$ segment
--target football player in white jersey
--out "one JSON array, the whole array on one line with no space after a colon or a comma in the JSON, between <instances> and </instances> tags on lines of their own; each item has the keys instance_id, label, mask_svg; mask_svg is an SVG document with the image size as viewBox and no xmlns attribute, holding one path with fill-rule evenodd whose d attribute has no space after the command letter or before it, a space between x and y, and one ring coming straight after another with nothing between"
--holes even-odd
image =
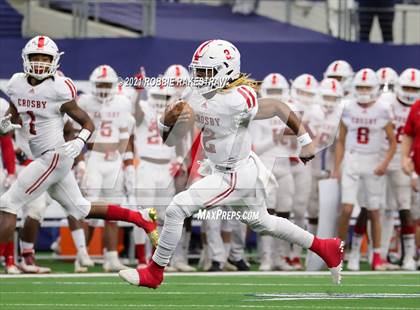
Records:
<instances>
[{"instance_id":1,"label":"football player in white jersey","mask_svg":"<svg viewBox=\"0 0 420 310\"><path fill-rule=\"evenodd\" d=\"M343 60L336 60L329 65L324 73L324 78L331 78L335 79L341 83L344 92L344 96L350 95L352 90L352 81L354 74L353 69L349 63Z\"/></svg>"},{"instance_id":2,"label":"football player in white jersey","mask_svg":"<svg viewBox=\"0 0 420 310\"><path fill-rule=\"evenodd\" d=\"M302 74L293 81L291 88L291 106L294 111L299 114L305 127L312 139L316 138L318 133L318 129L324 118L324 113L319 103L319 85L315 77L309 74ZM305 227L305 216L308 211L312 185L312 175L316 173L312 168L315 162L311 162L309 165L305 165L295 156L290 157L292 177L294 181L295 193L299 193L299 195L294 195L293 206L294 223L303 228ZM301 258L302 248L293 244L293 250L290 258L292 266L298 269L302 269ZM318 214L315 215L311 214L310 228L313 228ZM297 145L295 137L293 137L293 148L296 149ZM319 161L318 156L315 161Z\"/></svg>"},{"instance_id":3,"label":"football player in white jersey","mask_svg":"<svg viewBox=\"0 0 420 310\"><path fill-rule=\"evenodd\" d=\"M78 104L92 119L97 130L87 141L86 166L82 188L90 201L106 200L121 204L125 202L124 181L128 182L129 195L133 196L134 180L133 153L133 145L129 143L129 125L133 116L125 109L132 104L127 97L117 92L118 77L113 68L107 65L101 65L94 69L89 78L91 85L92 93L82 94L78 99ZM116 222L106 221L104 232L104 260L103 267L106 272L118 271L127 267L119 261L117 249L118 243L118 227Z\"/></svg>"},{"instance_id":4,"label":"football player in white jersey","mask_svg":"<svg viewBox=\"0 0 420 310\"><path fill-rule=\"evenodd\" d=\"M317 130L315 141L317 148L322 150L316 160L312 161L311 165L312 171L312 183L310 199L308 209L308 224L310 233L316 233L318 226L319 202L319 197L318 184L320 180L327 178L334 169L335 157L333 144L337 135L344 104L343 103L344 92L340 82L331 78L326 78L320 82L319 93L320 101L324 114L324 118Z\"/></svg>"},{"instance_id":5,"label":"football player in white jersey","mask_svg":"<svg viewBox=\"0 0 420 310\"><path fill-rule=\"evenodd\" d=\"M177 194L166 209L165 222L158 246L147 268L122 270L119 275L130 284L155 288L159 286L163 280L163 272L181 237L184 219L201 209L222 205L229 205L239 211L254 211L256 216L240 219L257 232L271 235L310 249L322 257L331 271L334 283L339 283L342 258L342 242L338 239L320 239L285 219L268 214L265 204L261 205L267 193L276 183L274 178L251 149L252 145L247 126L255 118L260 119L271 118L277 115L283 119L297 136L302 149L300 153L301 160L305 162L313 158L314 148L311 139L297 117L286 104L271 98L261 99L259 104L251 83L240 71L240 53L231 43L223 40L210 40L201 44L194 53L190 67L193 78L197 78L203 83L186 92L184 97L190 106L178 115L175 111L187 104L183 101L168 108L167 113L158 121L164 141L169 145L175 145L180 136L185 133L184 123L190 124L193 119L191 108L195 113L195 123L203 129L202 143L207 159L207 167L208 175L190 186L187 190ZM182 125L175 124L176 118Z\"/></svg>"},{"instance_id":6,"label":"football player in white jersey","mask_svg":"<svg viewBox=\"0 0 420 310\"><path fill-rule=\"evenodd\" d=\"M255 153L259 156L264 164L275 176L279 187L279 191L273 191L267 201L268 213L288 219L292 209L294 190L295 190L289 157L292 153L291 146L291 139L283 134L287 126L277 117L274 117L270 119L258 120L251 123L250 128L250 133L253 140L253 145ZM290 248L290 244L285 241L280 239L276 239L269 235L262 235L259 240L260 262L259 270L264 271L269 271L273 269L289 271L293 269L286 260L289 256ZM260 90L260 96L263 98L275 98L284 102L289 101L289 85L284 76L278 73L271 73L263 79Z\"/></svg>"},{"instance_id":7,"label":"football player in white jersey","mask_svg":"<svg viewBox=\"0 0 420 310\"><path fill-rule=\"evenodd\" d=\"M380 86L380 90L383 92L395 92L396 85L398 84L398 80L399 78L397 72L393 69L389 67L384 67L377 70L376 73L379 80Z\"/></svg>"},{"instance_id":8,"label":"football player in white jersey","mask_svg":"<svg viewBox=\"0 0 420 310\"><path fill-rule=\"evenodd\" d=\"M121 220L133 223L146 229L153 240L157 240L156 222L151 218L152 210L132 211L113 204L107 204L91 203L83 197L71 170L74 160L81 152L94 129L93 123L85 111L79 108L75 100L76 96L76 89L72 80L66 77L55 75L58 66L61 53L54 42L46 36L37 36L27 43L22 52L24 72L14 74L7 85L7 93L10 99L9 115L0 118L0 134L4 134L16 129L21 130L30 147L31 151L35 158L19 175L9 190L0 197L0 242L5 242L10 239L16 226L16 215L22 206L37 198L46 191L67 210L70 215L77 219L88 218L99 218L109 220ZM65 113L81 125L82 129L76 138L64 143L63 130L64 124L63 117Z\"/></svg>"},{"instance_id":9,"label":"football player in white jersey","mask_svg":"<svg viewBox=\"0 0 420 310\"><path fill-rule=\"evenodd\" d=\"M339 236L345 240L348 232L349 222L357 196L359 185L363 184L366 194L366 207L370 212L372 228L373 259L371 263L373 271L383 269L384 265L380 256L380 246L381 234L380 215L379 211L384 184L384 175L391 161L396 149L396 142L394 134L391 113L386 103L379 99L379 81L374 71L370 69L362 69L355 76L353 83L355 90L355 99L347 103L344 108L339 136L336 146L336 161L333 176L341 178L342 204L342 211L338 224ZM381 154L383 138L385 134L389 142L389 147L385 154Z\"/></svg>"},{"instance_id":10,"label":"football player in white jersey","mask_svg":"<svg viewBox=\"0 0 420 310\"><path fill-rule=\"evenodd\" d=\"M16 178L16 168L15 159L14 146L11 135L0 135L0 193L2 193L9 188ZM0 243L0 257L4 256L5 273L9 274L20 274L21 272L19 268L15 265L14 248L14 242L12 237L8 242ZM9 103L4 99L0 96L0 117L5 116L9 108Z\"/></svg>"},{"instance_id":11,"label":"football player in white jersey","mask_svg":"<svg viewBox=\"0 0 420 310\"><path fill-rule=\"evenodd\" d=\"M401 232L404 250L404 258L402 262L402 269L407 270L416 270L416 264L414 260L415 252L415 225L410 210L412 203L411 177L406 175L402 170L401 163L401 146L403 130L412 104L416 101L412 96L404 96L404 89L408 88L417 89L420 94L420 74L419 70L412 68L406 69L395 82L394 73L391 68L383 68L377 71L378 78L382 76L381 84L386 85L383 89L384 93L381 97L384 102L389 104L393 118L395 135L397 143L397 149L395 154L387 169L386 176L387 180L385 198L385 206L382 219L381 257L386 260L394 227L394 211L398 210L401 224ZM359 257L360 247L353 246L348 266L353 270L359 270ZM356 234L353 237L353 244L359 245L361 237ZM393 265L387 265L388 269Z\"/></svg>"}]
</instances>

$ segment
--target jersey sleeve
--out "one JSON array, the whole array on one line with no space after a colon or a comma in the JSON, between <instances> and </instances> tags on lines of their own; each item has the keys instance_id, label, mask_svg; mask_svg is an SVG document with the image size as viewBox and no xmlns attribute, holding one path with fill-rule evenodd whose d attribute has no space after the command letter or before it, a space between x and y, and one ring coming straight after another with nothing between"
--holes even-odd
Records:
<instances>
[{"instance_id":1,"label":"jersey sleeve","mask_svg":"<svg viewBox=\"0 0 420 310\"><path fill-rule=\"evenodd\" d=\"M254 118L257 113L258 109L258 105L257 94L251 87L243 85L245 86L240 86L232 90L233 92L232 101L234 102L229 103L234 111L234 116L237 122L238 122L238 126L242 126L247 127L250 121Z\"/></svg>"},{"instance_id":2,"label":"jersey sleeve","mask_svg":"<svg viewBox=\"0 0 420 310\"><path fill-rule=\"evenodd\" d=\"M17 82L18 84L18 80L22 74L23 73L15 73L9 80L6 85L6 93L9 98L13 97L13 96L15 93L15 86Z\"/></svg>"},{"instance_id":3,"label":"jersey sleeve","mask_svg":"<svg viewBox=\"0 0 420 310\"><path fill-rule=\"evenodd\" d=\"M66 77L57 76L55 77L56 81L55 86L56 89L57 101L61 103L62 104L76 99L77 95L77 91L76 87L74 83L71 79Z\"/></svg>"},{"instance_id":4,"label":"jersey sleeve","mask_svg":"<svg viewBox=\"0 0 420 310\"><path fill-rule=\"evenodd\" d=\"M6 114L9 109L9 102L6 100L0 97L0 117L6 115Z\"/></svg>"},{"instance_id":5,"label":"jersey sleeve","mask_svg":"<svg viewBox=\"0 0 420 310\"><path fill-rule=\"evenodd\" d=\"M417 116L420 112L420 101L417 101L412 107L409 113L404 129L404 133L409 136L414 137L415 135L415 130L416 120L416 116L418 119L418 116Z\"/></svg>"}]
</instances>

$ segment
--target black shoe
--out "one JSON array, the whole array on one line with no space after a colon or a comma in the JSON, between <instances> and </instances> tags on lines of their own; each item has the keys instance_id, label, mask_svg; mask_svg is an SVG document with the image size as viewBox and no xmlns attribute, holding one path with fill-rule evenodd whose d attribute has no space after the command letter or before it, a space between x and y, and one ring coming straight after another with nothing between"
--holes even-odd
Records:
<instances>
[{"instance_id":1,"label":"black shoe","mask_svg":"<svg viewBox=\"0 0 420 310\"><path fill-rule=\"evenodd\" d=\"M238 271L249 271L250 269L249 265L242 259L238 261L233 261L229 259L228 258L228 262L237 267L238 269Z\"/></svg>"},{"instance_id":2,"label":"black shoe","mask_svg":"<svg viewBox=\"0 0 420 310\"><path fill-rule=\"evenodd\" d=\"M212 261L212 265L211 266L207 271L211 272L215 272L222 271L221 267L220 266L220 262L214 261Z\"/></svg>"}]
</instances>

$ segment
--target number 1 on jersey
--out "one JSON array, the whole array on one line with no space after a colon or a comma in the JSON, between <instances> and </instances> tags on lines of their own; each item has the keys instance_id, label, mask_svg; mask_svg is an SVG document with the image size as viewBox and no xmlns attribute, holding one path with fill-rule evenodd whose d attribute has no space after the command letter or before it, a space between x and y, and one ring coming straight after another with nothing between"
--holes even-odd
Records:
<instances>
[{"instance_id":1,"label":"number 1 on jersey","mask_svg":"<svg viewBox=\"0 0 420 310\"><path fill-rule=\"evenodd\" d=\"M34 135L38 134L36 133L35 122L35 113L34 115L33 111L27 111L27 114L30 116L29 129L30 134Z\"/></svg>"}]
</instances>

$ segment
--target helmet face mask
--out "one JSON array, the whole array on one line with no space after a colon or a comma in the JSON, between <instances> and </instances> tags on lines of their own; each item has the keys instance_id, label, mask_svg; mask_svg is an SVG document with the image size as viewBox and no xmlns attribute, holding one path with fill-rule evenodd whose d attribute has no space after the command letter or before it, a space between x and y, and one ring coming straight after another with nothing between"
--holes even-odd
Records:
<instances>
[{"instance_id":1,"label":"helmet face mask","mask_svg":"<svg viewBox=\"0 0 420 310\"><path fill-rule=\"evenodd\" d=\"M396 90L397 98L403 103L407 105L413 105L416 101L420 99L420 70L414 69L415 68L410 68L403 71L399 77L397 86Z\"/></svg>"},{"instance_id":2,"label":"helmet face mask","mask_svg":"<svg viewBox=\"0 0 420 310\"><path fill-rule=\"evenodd\" d=\"M374 87L366 86L356 86L355 89L355 95L359 104L367 104L371 103L377 99L378 94L378 88L375 89Z\"/></svg>"},{"instance_id":3,"label":"helmet face mask","mask_svg":"<svg viewBox=\"0 0 420 310\"><path fill-rule=\"evenodd\" d=\"M309 105L313 104L320 98L317 98L319 87L318 83L314 76L307 74L302 74L295 79L292 84L292 89L291 93L292 99L302 104Z\"/></svg>"},{"instance_id":4,"label":"helmet face mask","mask_svg":"<svg viewBox=\"0 0 420 310\"><path fill-rule=\"evenodd\" d=\"M50 76L54 76L56 72L59 67L59 61L60 57L63 53L58 51L56 44L49 38L45 36L37 36L28 41L22 51L23 67L25 73L30 76L38 80L42 80Z\"/></svg>"},{"instance_id":5,"label":"helmet face mask","mask_svg":"<svg viewBox=\"0 0 420 310\"><path fill-rule=\"evenodd\" d=\"M321 102L323 108L326 113L330 113L334 112L339 105L344 95L344 93L341 84L336 79L332 78L325 78L320 84L319 90Z\"/></svg>"},{"instance_id":6,"label":"helmet face mask","mask_svg":"<svg viewBox=\"0 0 420 310\"><path fill-rule=\"evenodd\" d=\"M107 65L101 65L94 69L90 76L89 80L91 84L92 89L92 93L96 98L99 102L104 103L110 102L113 98L117 91L118 78L116 73L113 68Z\"/></svg>"},{"instance_id":7,"label":"helmet face mask","mask_svg":"<svg viewBox=\"0 0 420 310\"><path fill-rule=\"evenodd\" d=\"M260 96L266 98L270 98L277 99L284 102L288 101L289 91L289 85L285 77L279 73L269 73L263 80L261 84L260 91Z\"/></svg>"},{"instance_id":8,"label":"helmet face mask","mask_svg":"<svg viewBox=\"0 0 420 310\"><path fill-rule=\"evenodd\" d=\"M175 89L172 87L154 87L149 90L148 94L149 98L148 103L155 108L158 113L163 113L167 106L169 104L175 99L176 95Z\"/></svg>"}]
</instances>

